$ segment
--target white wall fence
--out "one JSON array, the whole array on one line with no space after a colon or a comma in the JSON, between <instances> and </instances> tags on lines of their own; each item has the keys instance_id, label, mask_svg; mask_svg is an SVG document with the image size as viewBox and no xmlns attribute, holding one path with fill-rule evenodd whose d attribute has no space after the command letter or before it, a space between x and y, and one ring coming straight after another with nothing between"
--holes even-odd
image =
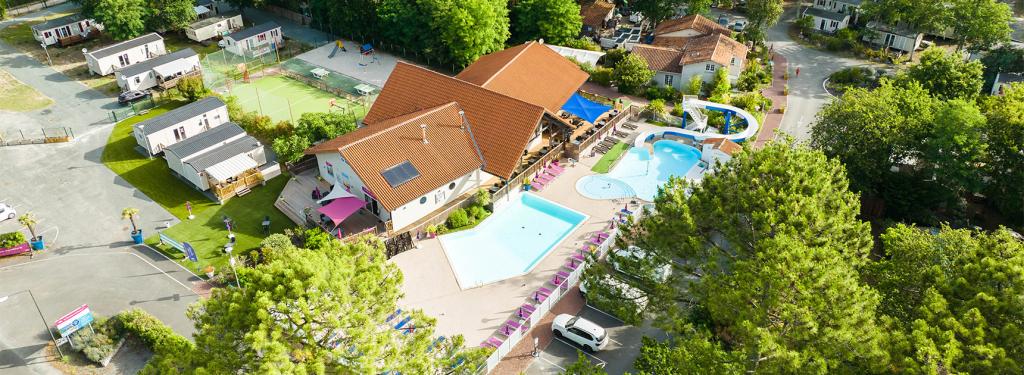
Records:
<instances>
[{"instance_id":1,"label":"white wall fence","mask_svg":"<svg viewBox=\"0 0 1024 375\"><path fill-rule=\"evenodd\" d=\"M569 276L553 289L550 296L542 302L533 306L537 309L529 317L528 322L521 322L523 328L514 330L487 359L485 373L490 373L499 363L522 339L528 336L529 331L536 327L539 323L562 298L580 281L583 271L590 266L589 257L587 261L583 261L581 265L569 273ZM596 248L594 256L598 259L602 258L613 246L619 233L619 227L617 224L614 229L609 230L609 236ZM508 320L519 321L518 309L510 316ZM500 327L493 335L503 335ZM550 282L543 284L546 288ZM583 249L577 249L579 253Z\"/></svg>"}]
</instances>

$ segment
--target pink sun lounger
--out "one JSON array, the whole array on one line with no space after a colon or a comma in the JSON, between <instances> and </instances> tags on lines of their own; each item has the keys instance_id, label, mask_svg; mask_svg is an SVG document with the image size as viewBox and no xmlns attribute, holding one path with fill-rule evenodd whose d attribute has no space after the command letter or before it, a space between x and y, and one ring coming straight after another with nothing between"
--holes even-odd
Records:
<instances>
[{"instance_id":1,"label":"pink sun lounger","mask_svg":"<svg viewBox=\"0 0 1024 375\"><path fill-rule=\"evenodd\" d=\"M530 187L531 185L532 189L539 191L543 190L544 186L545 186L542 182L538 181L531 181Z\"/></svg>"},{"instance_id":2,"label":"pink sun lounger","mask_svg":"<svg viewBox=\"0 0 1024 375\"><path fill-rule=\"evenodd\" d=\"M548 175L541 173L537 173L533 179L542 182L546 184L551 182L553 180L553 176Z\"/></svg>"},{"instance_id":3,"label":"pink sun lounger","mask_svg":"<svg viewBox=\"0 0 1024 375\"><path fill-rule=\"evenodd\" d=\"M503 342L503 340L496 338L492 336L488 338L485 342L481 344L481 347L485 347L490 346L496 348L500 347Z\"/></svg>"}]
</instances>

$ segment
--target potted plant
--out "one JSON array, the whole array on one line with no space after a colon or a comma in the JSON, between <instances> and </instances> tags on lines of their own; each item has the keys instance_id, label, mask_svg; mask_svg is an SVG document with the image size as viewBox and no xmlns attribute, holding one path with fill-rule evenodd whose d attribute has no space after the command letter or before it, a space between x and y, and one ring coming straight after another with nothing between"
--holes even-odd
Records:
<instances>
[{"instance_id":1,"label":"potted plant","mask_svg":"<svg viewBox=\"0 0 1024 375\"><path fill-rule=\"evenodd\" d=\"M428 238L435 238L437 233L437 226L433 224L427 226L425 230L428 236Z\"/></svg>"},{"instance_id":2,"label":"potted plant","mask_svg":"<svg viewBox=\"0 0 1024 375\"><path fill-rule=\"evenodd\" d=\"M215 267L211 265L206 265L203 269L203 271L207 277L211 279L214 277L215 273Z\"/></svg>"},{"instance_id":3,"label":"potted plant","mask_svg":"<svg viewBox=\"0 0 1024 375\"><path fill-rule=\"evenodd\" d=\"M523 187L525 191L530 191L531 186L530 183L530 179L528 178L524 178L523 181Z\"/></svg>"},{"instance_id":4,"label":"potted plant","mask_svg":"<svg viewBox=\"0 0 1024 375\"><path fill-rule=\"evenodd\" d=\"M24 226L28 229L31 235L30 244L33 250L44 250L44 245L42 236L37 236L34 230L34 226L37 224L37 220L31 212L27 212L18 218L18 222Z\"/></svg>"},{"instance_id":5,"label":"potted plant","mask_svg":"<svg viewBox=\"0 0 1024 375\"><path fill-rule=\"evenodd\" d=\"M143 244L143 239L142 230L138 228L134 220L134 218L138 215L139 211L138 209L129 207L122 210L122 219L127 219L131 222L132 228L131 236L135 244Z\"/></svg>"}]
</instances>

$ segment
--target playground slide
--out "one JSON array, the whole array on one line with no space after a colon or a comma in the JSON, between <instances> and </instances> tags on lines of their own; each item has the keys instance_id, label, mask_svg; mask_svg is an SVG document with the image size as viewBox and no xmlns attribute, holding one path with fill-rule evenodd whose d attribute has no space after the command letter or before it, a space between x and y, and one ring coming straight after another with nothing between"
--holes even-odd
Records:
<instances>
[{"instance_id":1,"label":"playground slide","mask_svg":"<svg viewBox=\"0 0 1024 375\"><path fill-rule=\"evenodd\" d=\"M700 100L690 99L691 104L702 109L709 109L719 111L730 111L744 119L748 125L746 129L739 133L731 134L726 134L708 133L678 128L664 128L654 131L642 132L636 139L634 146L641 147L648 140L659 135L672 135L681 136L694 139L700 141L707 139L726 139L736 142L742 142L755 135L756 135L759 125L757 121L749 112L734 106Z\"/></svg>"},{"instance_id":2,"label":"playground slide","mask_svg":"<svg viewBox=\"0 0 1024 375\"><path fill-rule=\"evenodd\" d=\"M336 42L333 50L328 57L331 58L333 58L338 51L339 50L339 46Z\"/></svg>"}]
</instances>

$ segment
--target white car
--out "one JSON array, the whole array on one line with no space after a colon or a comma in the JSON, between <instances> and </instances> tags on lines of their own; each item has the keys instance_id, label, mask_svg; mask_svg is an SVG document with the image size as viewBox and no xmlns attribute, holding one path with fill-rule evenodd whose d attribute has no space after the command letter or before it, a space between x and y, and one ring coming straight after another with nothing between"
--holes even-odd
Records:
<instances>
[{"instance_id":1,"label":"white car","mask_svg":"<svg viewBox=\"0 0 1024 375\"><path fill-rule=\"evenodd\" d=\"M620 249L615 251L613 256L609 256L609 262L615 270L633 277L640 278L640 275L635 275L623 270L623 267L620 263L619 259L627 258L636 261L649 257L645 250L635 246L630 246L625 249ZM661 265L654 270L653 280L660 283L667 281L672 272L672 265L667 263Z\"/></svg>"},{"instance_id":2,"label":"white car","mask_svg":"<svg viewBox=\"0 0 1024 375\"><path fill-rule=\"evenodd\" d=\"M11 219L13 219L18 215L15 209L9 205L4 203L0 203L0 222Z\"/></svg>"},{"instance_id":3,"label":"white car","mask_svg":"<svg viewBox=\"0 0 1024 375\"><path fill-rule=\"evenodd\" d=\"M553 319L552 326L552 330L555 336L569 340L579 345L590 352L595 352L604 349L609 342L606 330L595 323L581 317L568 314L560 314Z\"/></svg>"}]
</instances>

